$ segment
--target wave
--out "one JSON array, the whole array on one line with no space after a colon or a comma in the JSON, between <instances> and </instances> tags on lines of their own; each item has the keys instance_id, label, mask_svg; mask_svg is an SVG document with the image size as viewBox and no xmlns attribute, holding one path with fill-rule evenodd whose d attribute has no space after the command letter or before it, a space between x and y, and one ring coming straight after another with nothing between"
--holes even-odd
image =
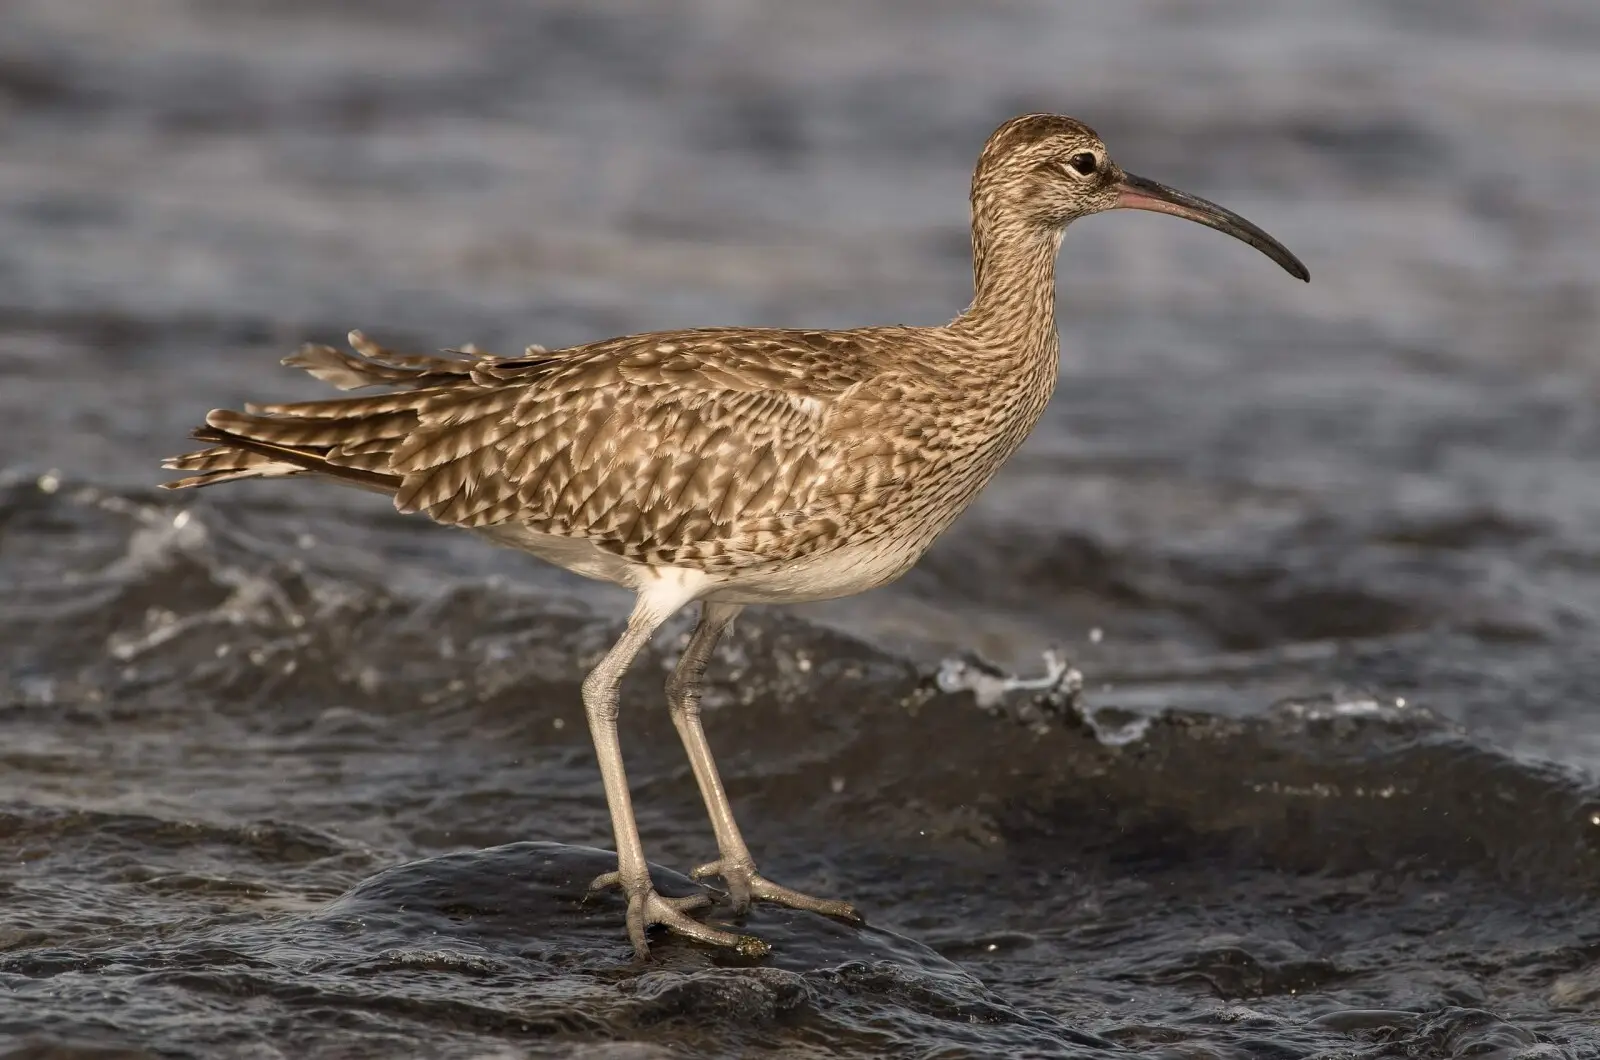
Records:
<instances>
[{"instance_id":1,"label":"wave","mask_svg":"<svg viewBox=\"0 0 1600 1060\"><path fill-rule=\"evenodd\" d=\"M810 819L867 839L881 822L894 835L905 821L881 808L914 806L925 826L985 849L998 845L1115 865L1233 864L1300 873L1476 871L1515 887L1591 894L1600 875L1600 796L1584 773L1507 754L1428 710L1356 691L1311 691L1247 716L1158 705L1170 682L1120 681L1110 695L1057 686L976 693L898 657L777 610L743 620L713 667L705 706L717 745L737 749L729 784L749 789L750 813L786 816L803 804ZM304 725L301 739L380 743L409 726L443 742L486 730L583 746L575 686L617 628L617 613L497 578L447 579L411 593L394 587L363 523L344 526L346 540L307 541L297 519L269 509L171 506L131 493L13 481L4 487L6 578L19 587L0 608L6 641L9 711L144 699L227 716L270 708L277 727ZM628 689L644 776L675 775L677 750L647 674L669 666L685 632L681 621L639 667Z\"/></svg>"}]
</instances>

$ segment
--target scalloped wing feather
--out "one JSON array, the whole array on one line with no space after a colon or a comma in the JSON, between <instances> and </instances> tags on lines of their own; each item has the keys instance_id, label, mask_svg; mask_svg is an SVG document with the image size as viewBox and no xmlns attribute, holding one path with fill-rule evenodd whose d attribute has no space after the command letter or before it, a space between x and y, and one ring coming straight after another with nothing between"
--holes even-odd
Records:
<instances>
[{"instance_id":1,"label":"scalloped wing feather","mask_svg":"<svg viewBox=\"0 0 1600 1060\"><path fill-rule=\"evenodd\" d=\"M303 467L242 450L230 465L226 445L207 452L203 475L172 486L311 469L370 486L374 473L392 477L396 508L467 528L517 521L535 532L586 538L607 551L641 562L727 568L792 559L833 546L847 530L856 538L890 528L887 510L938 445L940 408L950 408L951 393L935 392L937 373L907 365L906 348L916 349L914 329L872 329L856 332L702 330L631 337L552 353L533 348L520 359L403 357L355 336L356 356L309 347L290 360L335 384L405 387L369 397L250 406L247 412L215 411L206 420L211 427L257 443L294 450ZM175 459L174 467L201 469L197 455Z\"/></svg>"}]
</instances>

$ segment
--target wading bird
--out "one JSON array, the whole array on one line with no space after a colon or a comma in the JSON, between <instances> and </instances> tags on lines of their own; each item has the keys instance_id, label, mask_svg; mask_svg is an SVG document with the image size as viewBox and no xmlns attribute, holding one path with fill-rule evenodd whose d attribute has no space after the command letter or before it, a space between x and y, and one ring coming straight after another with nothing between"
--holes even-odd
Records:
<instances>
[{"instance_id":1,"label":"wading bird","mask_svg":"<svg viewBox=\"0 0 1600 1060\"><path fill-rule=\"evenodd\" d=\"M667 898L654 891L633 813L617 731L619 678L665 618L699 600L700 619L666 688L667 701L714 827L719 857L693 874L724 880L735 913L757 899L860 922L852 905L791 890L760 875L737 826L700 723L701 678L720 635L746 604L823 600L863 592L903 575L1024 441L1049 402L1058 374L1054 268L1064 229L1078 217L1116 209L1154 210L1205 224L1253 245L1298 279L1309 279L1303 263L1261 229L1226 209L1121 170L1093 130L1068 117L1031 113L1003 123L983 147L970 188L974 300L952 323L934 327L885 326L843 330L728 328L645 333L507 359L479 354L402 357L351 334L352 354L310 345L285 361L343 390L378 387L376 395L212 411L193 436L211 447L170 459L165 466L193 474L165 485L176 490L243 479L311 474L389 494L399 512L420 513L637 594L625 631L581 686L618 851L618 867L591 886L620 889L627 901L626 927L636 953L645 957L650 925L755 956L767 951L761 939L712 928L689 915L710 897Z\"/></svg>"}]
</instances>

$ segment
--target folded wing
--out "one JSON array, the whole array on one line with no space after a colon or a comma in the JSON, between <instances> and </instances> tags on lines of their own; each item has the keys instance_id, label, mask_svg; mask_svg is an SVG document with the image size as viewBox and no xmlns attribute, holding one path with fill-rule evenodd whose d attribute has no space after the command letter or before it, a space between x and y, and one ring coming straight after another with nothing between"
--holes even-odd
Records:
<instances>
[{"instance_id":1,"label":"folded wing","mask_svg":"<svg viewBox=\"0 0 1600 1060\"><path fill-rule=\"evenodd\" d=\"M167 485L176 488L311 472L392 494L397 508L470 529L516 522L535 532L586 539L604 549L641 562L727 567L792 558L831 546L844 519L880 503L903 484L939 434L928 404L903 393L885 405L885 388L905 390L917 381L891 375L871 333L706 330L639 336L551 353L536 349L521 357L396 355L353 334L353 354L311 346L286 361L344 389L383 385L387 393L211 412L197 436L214 447L168 460L168 467L199 473Z\"/></svg>"}]
</instances>

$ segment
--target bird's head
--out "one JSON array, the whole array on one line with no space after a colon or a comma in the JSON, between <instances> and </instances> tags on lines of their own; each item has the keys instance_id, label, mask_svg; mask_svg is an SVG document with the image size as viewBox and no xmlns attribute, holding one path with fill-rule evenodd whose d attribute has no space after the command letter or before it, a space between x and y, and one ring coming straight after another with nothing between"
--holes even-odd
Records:
<instances>
[{"instance_id":1,"label":"bird's head","mask_svg":"<svg viewBox=\"0 0 1600 1060\"><path fill-rule=\"evenodd\" d=\"M1069 117L1046 114L1027 114L1001 125L986 142L973 178L972 195L975 212L1047 231L1058 231L1075 218L1116 209L1137 209L1166 213L1207 225L1256 247L1296 278L1309 280L1307 268L1279 242L1246 219L1216 204L1128 173L1112 161L1102 140L1092 129Z\"/></svg>"}]
</instances>

